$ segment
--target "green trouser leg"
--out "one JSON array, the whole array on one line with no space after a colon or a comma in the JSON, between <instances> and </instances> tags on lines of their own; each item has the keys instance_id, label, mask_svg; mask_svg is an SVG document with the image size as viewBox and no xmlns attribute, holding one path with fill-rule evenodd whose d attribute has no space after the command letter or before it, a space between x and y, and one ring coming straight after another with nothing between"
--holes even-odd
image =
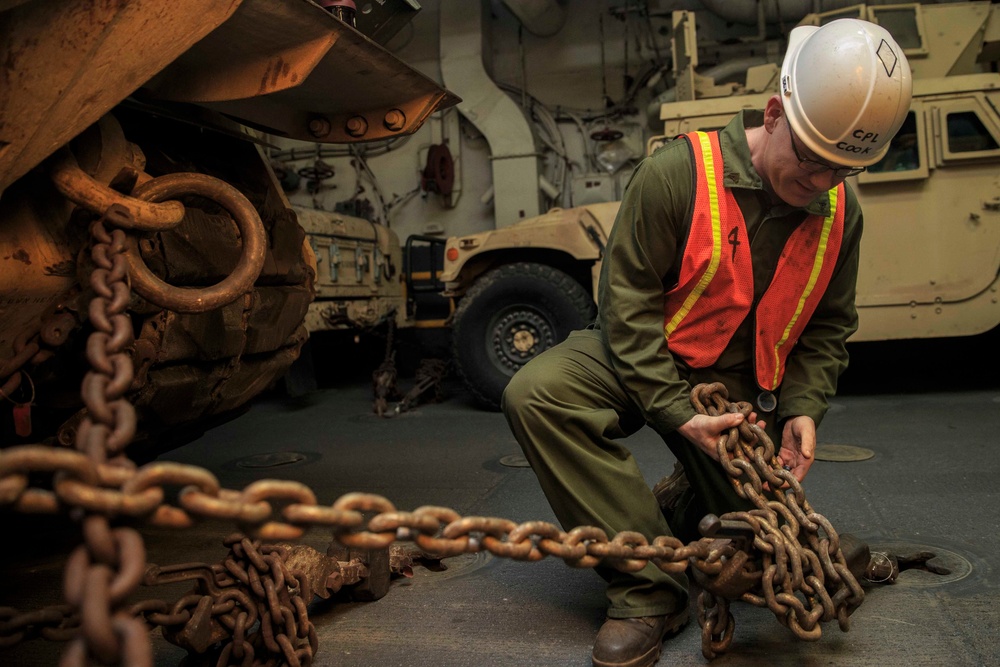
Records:
<instances>
[{"instance_id":1,"label":"green trouser leg","mask_svg":"<svg viewBox=\"0 0 1000 667\"><path fill-rule=\"evenodd\" d=\"M574 332L566 342L545 352L515 374L504 395L503 408L514 434L536 474L544 493L565 530L584 524L600 527L611 537L624 530L634 530L650 538L670 533L666 520L630 452L615 441L641 429L645 422L626 396L608 362L600 339L591 332ZM687 583L684 576L668 575L649 563L642 571L627 574L608 567L595 568L608 581L609 617L618 618L668 614L687 604Z\"/></svg>"},{"instance_id":2,"label":"green trouser leg","mask_svg":"<svg viewBox=\"0 0 1000 667\"><path fill-rule=\"evenodd\" d=\"M676 534L686 542L697 538L696 525L707 512L719 514L736 509L749 509L749 505L737 497L722 467L678 434L668 434L664 439L686 470L692 489L682 497L669 525L629 450L616 441L637 432L646 422L628 397L610 363L598 331L581 331L536 358L514 375L504 395L503 408L514 435L526 455L555 514L566 531L580 525L598 526L611 537L624 530L638 531L650 539L660 535ZM623 618L671 613L687 603L687 581L683 575L668 575L651 563L638 573L623 573L609 567L594 568L608 582L609 618Z\"/></svg>"}]
</instances>

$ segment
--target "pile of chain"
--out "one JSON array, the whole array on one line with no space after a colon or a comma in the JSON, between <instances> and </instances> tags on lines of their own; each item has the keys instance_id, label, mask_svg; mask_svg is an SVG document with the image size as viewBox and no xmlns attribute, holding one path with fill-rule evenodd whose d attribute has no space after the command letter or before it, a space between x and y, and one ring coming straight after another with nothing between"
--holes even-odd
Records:
<instances>
[{"instance_id":1,"label":"pile of chain","mask_svg":"<svg viewBox=\"0 0 1000 667\"><path fill-rule=\"evenodd\" d=\"M699 413L715 416L730 412L740 412L747 418L718 442L717 453L738 495L752 503L757 509L724 514L721 519L745 527L751 543L732 555L725 568L726 574L713 580L695 575L705 590L701 597L699 619L702 629L703 653L710 659L730 646L735 622L728 610L728 600L739 599L759 607L766 607L801 640L817 640L823 632L820 623L836 619L842 631L849 631L849 617L864 600L864 591L849 568L840 545L839 535L827 519L812 509L799 482L791 472L783 468L776 457L773 443L763 430L748 420L753 407L746 402L730 403L725 385L715 383L696 386L692 392L692 402Z\"/></svg>"},{"instance_id":2,"label":"pile of chain","mask_svg":"<svg viewBox=\"0 0 1000 667\"><path fill-rule=\"evenodd\" d=\"M133 606L130 612L142 616L151 627L161 627L167 640L196 654L205 654L214 646L221 646L216 665L242 664L261 664L267 661L263 656L272 656L290 667L310 664L318 648L318 640L314 626L308 617L307 604L313 593L309 578L302 572L288 566L288 547L277 545L264 545L241 534L233 534L224 541L231 551L220 565L193 563L147 568L143 583L147 585L167 584L182 581L197 581L197 588L171 605L162 600L146 600Z\"/></svg>"}]
</instances>

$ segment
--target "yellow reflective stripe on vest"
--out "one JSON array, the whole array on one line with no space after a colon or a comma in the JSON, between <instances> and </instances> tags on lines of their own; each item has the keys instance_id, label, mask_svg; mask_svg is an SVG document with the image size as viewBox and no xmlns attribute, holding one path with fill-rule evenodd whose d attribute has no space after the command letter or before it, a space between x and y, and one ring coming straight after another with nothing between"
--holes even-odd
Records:
<instances>
[{"instance_id":1,"label":"yellow reflective stripe on vest","mask_svg":"<svg viewBox=\"0 0 1000 667\"><path fill-rule=\"evenodd\" d=\"M715 275L721 260L721 224L716 176L714 165L714 156L711 145L709 135L703 132L697 132L707 181L712 229L712 240L713 244L711 260L709 266L680 308L674 315L664 328L665 336L669 339L670 334L676 329L703 293Z\"/></svg>"},{"instance_id":2,"label":"yellow reflective stripe on vest","mask_svg":"<svg viewBox=\"0 0 1000 667\"><path fill-rule=\"evenodd\" d=\"M785 328L781 338L774 347L775 372L772 386L776 388L781 372L781 363L779 355L779 350L787 340L816 284L822 269L826 253L829 236L836 216L838 202L837 197L838 188L834 188L829 191L829 215L825 218L812 269L807 283L799 300L795 311L790 321Z\"/></svg>"}]
</instances>

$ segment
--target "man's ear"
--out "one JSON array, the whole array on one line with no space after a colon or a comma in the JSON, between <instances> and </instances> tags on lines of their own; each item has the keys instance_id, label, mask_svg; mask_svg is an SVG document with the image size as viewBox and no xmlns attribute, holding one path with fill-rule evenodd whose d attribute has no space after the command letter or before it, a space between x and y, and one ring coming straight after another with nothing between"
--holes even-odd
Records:
<instances>
[{"instance_id":1,"label":"man's ear","mask_svg":"<svg viewBox=\"0 0 1000 667\"><path fill-rule=\"evenodd\" d=\"M764 127L769 134L773 133L777 127L783 115L783 109L779 95L773 95L768 101L764 110Z\"/></svg>"}]
</instances>

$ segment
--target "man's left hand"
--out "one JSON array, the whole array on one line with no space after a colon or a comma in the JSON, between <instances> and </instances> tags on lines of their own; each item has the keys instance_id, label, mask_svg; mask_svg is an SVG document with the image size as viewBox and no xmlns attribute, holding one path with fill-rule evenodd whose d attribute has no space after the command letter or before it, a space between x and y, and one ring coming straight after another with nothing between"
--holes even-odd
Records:
<instances>
[{"instance_id":1,"label":"man's left hand","mask_svg":"<svg viewBox=\"0 0 1000 667\"><path fill-rule=\"evenodd\" d=\"M813 463L816 441L816 426L811 417L800 415L788 419L784 425L778 458L783 466L789 467L796 479L801 482L805 477Z\"/></svg>"}]
</instances>

